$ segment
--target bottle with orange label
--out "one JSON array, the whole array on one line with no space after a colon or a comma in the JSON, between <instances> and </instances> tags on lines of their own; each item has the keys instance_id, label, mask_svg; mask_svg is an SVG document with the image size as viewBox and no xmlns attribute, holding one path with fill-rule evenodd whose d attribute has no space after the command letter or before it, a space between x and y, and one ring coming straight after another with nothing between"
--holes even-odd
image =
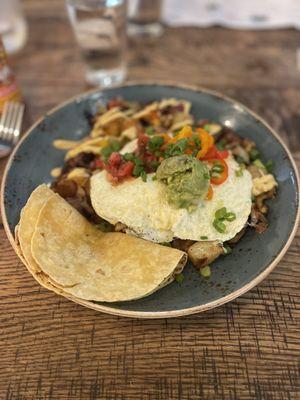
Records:
<instances>
[{"instance_id":1,"label":"bottle with orange label","mask_svg":"<svg viewBox=\"0 0 300 400\"><path fill-rule=\"evenodd\" d=\"M6 101L21 101L21 94L17 84L12 70L8 62L7 56L0 36L0 115L1 115L4 105Z\"/></svg>"}]
</instances>

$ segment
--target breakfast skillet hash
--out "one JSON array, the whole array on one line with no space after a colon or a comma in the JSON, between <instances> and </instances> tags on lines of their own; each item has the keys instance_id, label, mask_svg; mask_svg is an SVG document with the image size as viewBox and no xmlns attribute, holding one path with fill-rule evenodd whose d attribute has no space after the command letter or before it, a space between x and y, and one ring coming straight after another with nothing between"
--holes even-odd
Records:
<instances>
[{"instance_id":1,"label":"breakfast skillet hash","mask_svg":"<svg viewBox=\"0 0 300 400\"><path fill-rule=\"evenodd\" d=\"M190 112L191 104L183 100L167 99L145 105L114 98L92 120L91 134L81 142L55 141L54 145L59 148L67 149L65 166L60 170L53 171L56 178L51 187L90 220L104 230L125 232L157 243L161 243L186 251L196 268L206 267L219 256L231 252L231 246L241 238L247 226L254 227L258 233L264 232L268 225L266 216L268 208L264 201L275 196L277 183L270 171L272 166L271 162L263 164L254 142L240 137L229 129L205 120L196 123Z\"/></svg>"},{"instance_id":2,"label":"breakfast skillet hash","mask_svg":"<svg viewBox=\"0 0 300 400\"><path fill-rule=\"evenodd\" d=\"M271 172L272 161L263 162L255 143L239 136L229 128L207 120L196 121L190 112L191 104L185 100L165 99L145 105L117 98L109 101L107 105L99 108L97 115L89 117L91 126L90 134L81 141L54 140L54 147L66 151L64 166L52 170L53 181L50 188L42 184L33 192L22 212L16 235L25 262L29 270L39 279L49 282L57 289L82 299L106 301L129 300L146 296L176 279L180 283L184 278L181 273L188 257L205 278L211 275L210 264L220 256L229 254L248 228L252 228L259 234L265 231L268 226L266 201L276 196L277 182Z\"/></svg>"}]
</instances>

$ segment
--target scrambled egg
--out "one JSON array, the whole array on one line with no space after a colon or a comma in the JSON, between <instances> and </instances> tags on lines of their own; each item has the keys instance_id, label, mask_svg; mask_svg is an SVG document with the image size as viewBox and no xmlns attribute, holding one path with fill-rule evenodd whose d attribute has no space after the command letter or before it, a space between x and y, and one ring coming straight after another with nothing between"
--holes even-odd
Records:
<instances>
[{"instance_id":1,"label":"scrambled egg","mask_svg":"<svg viewBox=\"0 0 300 400\"><path fill-rule=\"evenodd\" d=\"M231 156L227 161L229 169L228 179L221 185L213 187L214 191L213 200L200 200L196 210L190 213L185 209L179 209L172 206L167 202L166 188L164 184L152 179L153 175L148 175L147 182L143 182L141 178L128 180L121 184L113 186L107 179L105 170L91 177L91 198L93 207L98 215L113 224L120 222L128 227L127 232L155 242L170 242L174 237L199 241L204 236L210 241L216 241L223 242L231 239L244 227L251 211L251 202L252 180L250 174L246 169L241 177L236 176L235 172L240 168L236 161ZM214 228L213 223L216 211L225 206L228 211L236 213L236 219L231 222L226 222L226 233L220 233Z\"/></svg>"},{"instance_id":2,"label":"scrambled egg","mask_svg":"<svg viewBox=\"0 0 300 400\"><path fill-rule=\"evenodd\" d=\"M268 175L263 175L259 177L253 179L253 189L252 191L254 196L257 196L263 193L267 192L271 190L275 187L277 186L277 182L272 174L266 174Z\"/></svg>"}]
</instances>

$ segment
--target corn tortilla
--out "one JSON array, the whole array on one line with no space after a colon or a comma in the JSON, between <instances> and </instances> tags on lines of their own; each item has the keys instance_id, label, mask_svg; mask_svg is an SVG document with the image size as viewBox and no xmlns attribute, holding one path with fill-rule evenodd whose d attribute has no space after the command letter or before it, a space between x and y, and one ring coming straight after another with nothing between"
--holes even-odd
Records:
<instances>
[{"instance_id":1,"label":"corn tortilla","mask_svg":"<svg viewBox=\"0 0 300 400\"><path fill-rule=\"evenodd\" d=\"M178 250L148 242L138 238L119 233L103 233L88 221L63 199L59 195L55 194L45 185L41 185L32 194L22 212L17 237L19 241L21 252L25 260L25 264L40 284L58 293L76 297L80 299L111 302L128 300L143 297L174 280L174 271L179 272L183 269L187 259L186 254Z\"/></svg>"}]
</instances>

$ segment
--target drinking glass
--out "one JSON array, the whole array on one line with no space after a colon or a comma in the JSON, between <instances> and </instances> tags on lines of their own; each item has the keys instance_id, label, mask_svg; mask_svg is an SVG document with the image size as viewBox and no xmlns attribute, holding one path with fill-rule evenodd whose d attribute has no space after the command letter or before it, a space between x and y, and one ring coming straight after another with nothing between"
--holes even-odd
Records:
<instances>
[{"instance_id":1,"label":"drinking glass","mask_svg":"<svg viewBox=\"0 0 300 400\"><path fill-rule=\"evenodd\" d=\"M127 43L126 32L127 7L126 0L66 0L68 14L83 58L86 64L86 79L91 85L106 87L112 86L123 82L126 76L127 63L126 62L126 47Z\"/></svg>"},{"instance_id":2,"label":"drinking glass","mask_svg":"<svg viewBox=\"0 0 300 400\"><path fill-rule=\"evenodd\" d=\"M161 35L163 30L161 22L161 18L162 0L129 0L128 8L129 22L128 28L128 32L130 36L144 36L157 37Z\"/></svg>"}]
</instances>

